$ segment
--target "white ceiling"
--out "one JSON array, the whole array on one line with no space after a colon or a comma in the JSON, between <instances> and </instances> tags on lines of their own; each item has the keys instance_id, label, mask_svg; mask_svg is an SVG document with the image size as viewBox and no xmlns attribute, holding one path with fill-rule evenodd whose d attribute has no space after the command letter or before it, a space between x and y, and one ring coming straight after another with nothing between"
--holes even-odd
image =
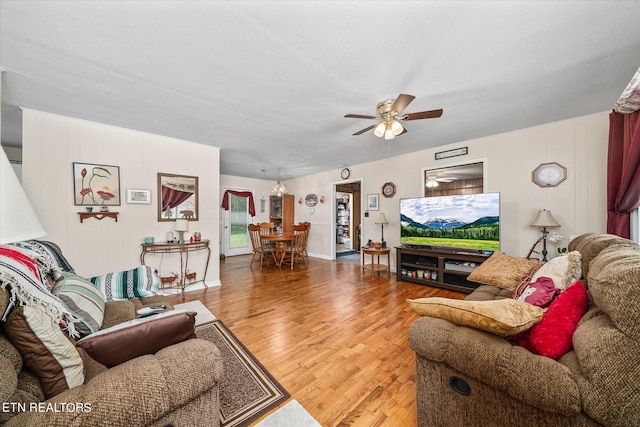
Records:
<instances>
[{"instance_id":1,"label":"white ceiling","mask_svg":"<svg viewBox=\"0 0 640 427\"><path fill-rule=\"evenodd\" d=\"M274 179L278 173L286 179L559 120L610 110L640 64L640 1L374 1L229 1L0 1L0 63L5 70L2 76L2 145L20 146L20 106L221 147L221 174ZM350 135L374 122L342 117L348 113L376 115L376 103L402 93L417 96L405 112L444 108L442 118L404 122L409 132L385 143L371 131L359 136Z\"/></svg>"}]
</instances>

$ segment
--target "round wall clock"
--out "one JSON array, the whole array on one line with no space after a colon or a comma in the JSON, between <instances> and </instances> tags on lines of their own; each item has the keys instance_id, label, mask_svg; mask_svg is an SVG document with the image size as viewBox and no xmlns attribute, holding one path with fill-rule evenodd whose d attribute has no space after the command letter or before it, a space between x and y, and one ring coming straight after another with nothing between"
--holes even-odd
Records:
<instances>
[{"instance_id":1,"label":"round wall clock","mask_svg":"<svg viewBox=\"0 0 640 427\"><path fill-rule=\"evenodd\" d=\"M396 185L391 182L386 182L382 187L382 192L385 197L389 198L394 196L396 192Z\"/></svg>"},{"instance_id":2,"label":"round wall clock","mask_svg":"<svg viewBox=\"0 0 640 427\"><path fill-rule=\"evenodd\" d=\"M532 171L532 182L539 186L544 188L557 186L567 178L567 168L556 162L551 162L549 163L542 163Z\"/></svg>"},{"instance_id":3,"label":"round wall clock","mask_svg":"<svg viewBox=\"0 0 640 427\"><path fill-rule=\"evenodd\" d=\"M350 170L347 168L343 168L341 172L341 178L346 180L347 179L350 177Z\"/></svg>"}]
</instances>

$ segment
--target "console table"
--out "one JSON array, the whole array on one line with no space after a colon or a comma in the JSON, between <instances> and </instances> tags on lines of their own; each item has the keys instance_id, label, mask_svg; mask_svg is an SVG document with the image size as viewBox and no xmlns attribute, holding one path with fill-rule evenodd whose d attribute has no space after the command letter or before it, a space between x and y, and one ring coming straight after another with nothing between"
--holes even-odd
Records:
<instances>
[{"instance_id":1,"label":"console table","mask_svg":"<svg viewBox=\"0 0 640 427\"><path fill-rule=\"evenodd\" d=\"M189 273L188 269L189 253L196 251L207 251L207 256L203 274L201 279L189 283L189 284L201 282L206 286L205 279L210 259L211 251L209 247L209 240L203 240L196 242L172 243L142 243L142 251L140 257L141 264L145 265L145 258L148 253L156 254L175 253L180 255L180 274L177 280L177 286L163 286L163 288L176 288L181 290L183 300L184 298L184 290L187 284L187 280L196 279L195 273Z\"/></svg>"},{"instance_id":2,"label":"console table","mask_svg":"<svg viewBox=\"0 0 640 427\"><path fill-rule=\"evenodd\" d=\"M396 275L397 281L409 281L466 293L471 293L479 284L466 280L473 269L484 262L490 255L477 251L450 250L446 249L412 248L400 245L396 250Z\"/></svg>"}]
</instances>

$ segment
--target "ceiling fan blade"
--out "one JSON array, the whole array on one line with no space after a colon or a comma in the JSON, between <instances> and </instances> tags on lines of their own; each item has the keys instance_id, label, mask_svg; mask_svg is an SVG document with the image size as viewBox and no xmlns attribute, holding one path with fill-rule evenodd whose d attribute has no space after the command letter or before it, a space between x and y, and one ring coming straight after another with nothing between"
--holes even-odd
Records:
<instances>
[{"instance_id":1,"label":"ceiling fan blade","mask_svg":"<svg viewBox=\"0 0 640 427\"><path fill-rule=\"evenodd\" d=\"M361 130L351 135L356 136L364 133L376 127L378 125L372 125L368 127Z\"/></svg>"},{"instance_id":2,"label":"ceiling fan blade","mask_svg":"<svg viewBox=\"0 0 640 427\"><path fill-rule=\"evenodd\" d=\"M437 118L443 115L443 109L439 109L435 110L432 110L420 112L405 114L400 118L405 121L408 120L416 120L420 119Z\"/></svg>"},{"instance_id":3,"label":"ceiling fan blade","mask_svg":"<svg viewBox=\"0 0 640 427\"><path fill-rule=\"evenodd\" d=\"M343 117L347 118L351 118L368 119L377 119L380 117L367 115L352 114L348 114Z\"/></svg>"},{"instance_id":4,"label":"ceiling fan blade","mask_svg":"<svg viewBox=\"0 0 640 427\"><path fill-rule=\"evenodd\" d=\"M405 94L400 94L396 100L395 101L391 109L396 112L399 113L405 109L415 98L416 97L411 95Z\"/></svg>"}]
</instances>

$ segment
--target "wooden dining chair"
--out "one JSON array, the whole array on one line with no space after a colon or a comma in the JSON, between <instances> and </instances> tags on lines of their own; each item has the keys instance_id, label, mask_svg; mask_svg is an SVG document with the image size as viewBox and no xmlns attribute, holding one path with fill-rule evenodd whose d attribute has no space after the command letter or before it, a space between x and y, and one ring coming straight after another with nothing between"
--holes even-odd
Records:
<instances>
[{"instance_id":1,"label":"wooden dining chair","mask_svg":"<svg viewBox=\"0 0 640 427\"><path fill-rule=\"evenodd\" d=\"M311 223L309 222L301 222L300 225L304 225L306 227L306 231L305 233L303 246L304 248L303 255L306 260L306 261L308 265L308 255L307 251L308 239L309 236Z\"/></svg>"},{"instance_id":2,"label":"wooden dining chair","mask_svg":"<svg viewBox=\"0 0 640 427\"><path fill-rule=\"evenodd\" d=\"M260 228L260 234L264 235L273 233L275 229L275 224L272 222L263 222L259 224L258 224Z\"/></svg>"},{"instance_id":3,"label":"wooden dining chair","mask_svg":"<svg viewBox=\"0 0 640 427\"><path fill-rule=\"evenodd\" d=\"M260 235L266 235L271 234L275 232L275 224L272 222L263 222L258 224L260 233ZM262 245L264 249L265 248L271 249L275 249L276 245L276 243L275 242L263 241Z\"/></svg>"},{"instance_id":4,"label":"wooden dining chair","mask_svg":"<svg viewBox=\"0 0 640 427\"><path fill-rule=\"evenodd\" d=\"M260 264L260 268L262 270L265 257L269 257L270 254L274 261L277 262L275 250L275 246L273 247L268 247L263 245L261 237L261 227L256 224L249 224L248 229L253 249L253 255L250 263L250 267L257 258Z\"/></svg>"},{"instance_id":5,"label":"wooden dining chair","mask_svg":"<svg viewBox=\"0 0 640 427\"><path fill-rule=\"evenodd\" d=\"M293 225L292 230L292 237L291 244L285 248L282 256L280 263L281 267L286 259L290 260L290 265L292 270L296 260L302 260L307 267L308 265L308 259L306 256L306 238L309 227L305 225Z\"/></svg>"}]
</instances>

